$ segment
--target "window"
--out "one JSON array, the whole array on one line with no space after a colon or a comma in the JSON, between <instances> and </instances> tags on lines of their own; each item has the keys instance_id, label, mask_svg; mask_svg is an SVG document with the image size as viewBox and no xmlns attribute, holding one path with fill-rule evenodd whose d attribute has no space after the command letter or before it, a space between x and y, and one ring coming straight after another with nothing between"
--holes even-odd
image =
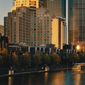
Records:
<instances>
[{"instance_id":1,"label":"window","mask_svg":"<svg viewBox=\"0 0 85 85\"><path fill-rule=\"evenodd\" d=\"M46 19L46 17L43 18Z\"/></svg>"},{"instance_id":2,"label":"window","mask_svg":"<svg viewBox=\"0 0 85 85\"><path fill-rule=\"evenodd\" d=\"M46 41L46 39L43 40Z\"/></svg>"},{"instance_id":3,"label":"window","mask_svg":"<svg viewBox=\"0 0 85 85\"><path fill-rule=\"evenodd\" d=\"M49 19L49 17L46 18Z\"/></svg>"},{"instance_id":4,"label":"window","mask_svg":"<svg viewBox=\"0 0 85 85\"><path fill-rule=\"evenodd\" d=\"M16 37L16 35L13 36Z\"/></svg>"},{"instance_id":5,"label":"window","mask_svg":"<svg viewBox=\"0 0 85 85\"><path fill-rule=\"evenodd\" d=\"M13 18L16 19L16 17Z\"/></svg>"},{"instance_id":6,"label":"window","mask_svg":"<svg viewBox=\"0 0 85 85\"><path fill-rule=\"evenodd\" d=\"M43 32L46 33L46 31Z\"/></svg>"},{"instance_id":7,"label":"window","mask_svg":"<svg viewBox=\"0 0 85 85\"><path fill-rule=\"evenodd\" d=\"M46 44L46 42L43 43Z\"/></svg>"}]
</instances>

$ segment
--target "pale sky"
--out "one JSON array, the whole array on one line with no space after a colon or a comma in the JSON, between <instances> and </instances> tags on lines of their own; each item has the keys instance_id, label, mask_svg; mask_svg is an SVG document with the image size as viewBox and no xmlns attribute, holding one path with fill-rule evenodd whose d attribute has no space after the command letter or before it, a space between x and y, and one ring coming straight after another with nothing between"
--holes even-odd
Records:
<instances>
[{"instance_id":1,"label":"pale sky","mask_svg":"<svg viewBox=\"0 0 85 85\"><path fill-rule=\"evenodd\" d=\"M12 0L0 0L0 25L4 25L4 17L8 15L8 12L11 12L12 2Z\"/></svg>"}]
</instances>

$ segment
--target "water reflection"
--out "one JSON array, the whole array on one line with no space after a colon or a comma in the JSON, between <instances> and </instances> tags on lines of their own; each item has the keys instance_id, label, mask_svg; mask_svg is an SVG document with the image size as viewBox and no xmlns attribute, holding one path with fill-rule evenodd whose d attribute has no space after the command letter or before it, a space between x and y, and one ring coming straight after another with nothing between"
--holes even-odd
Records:
<instances>
[{"instance_id":1,"label":"water reflection","mask_svg":"<svg viewBox=\"0 0 85 85\"><path fill-rule=\"evenodd\" d=\"M13 77L8 77L8 85L12 85L13 81Z\"/></svg>"},{"instance_id":2,"label":"water reflection","mask_svg":"<svg viewBox=\"0 0 85 85\"><path fill-rule=\"evenodd\" d=\"M53 75L52 84L50 85L64 85L65 83L64 79L65 81L64 77L65 79L65 75L64 71L60 71L62 72L57 72L57 73Z\"/></svg>"},{"instance_id":3,"label":"water reflection","mask_svg":"<svg viewBox=\"0 0 85 85\"><path fill-rule=\"evenodd\" d=\"M70 70L66 71L62 71L56 72L49 72L32 74L19 75L11 77L6 77L0 78L0 85L85 85L85 73L79 72L74 72Z\"/></svg>"},{"instance_id":4,"label":"water reflection","mask_svg":"<svg viewBox=\"0 0 85 85\"><path fill-rule=\"evenodd\" d=\"M81 74L85 72L81 71L81 69L76 69L78 70L72 70L73 74L73 78L74 82L75 85L81 85ZM85 75L85 74L84 73L84 75Z\"/></svg>"},{"instance_id":5,"label":"water reflection","mask_svg":"<svg viewBox=\"0 0 85 85\"><path fill-rule=\"evenodd\" d=\"M48 76L48 72L46 72L45 75L45 84L47 82Z\"/></svg>"},{"instance_id":6,"label":"water reflection","mask_svg":"<svg viewBox=\"0 0 85 85\"><path fill-rule=\"evenodd\" d=\"M79 74L75 74L74 77L74 84L76 85L80 85L81 74L77 73Z\"/></svg>"}]
</instances>

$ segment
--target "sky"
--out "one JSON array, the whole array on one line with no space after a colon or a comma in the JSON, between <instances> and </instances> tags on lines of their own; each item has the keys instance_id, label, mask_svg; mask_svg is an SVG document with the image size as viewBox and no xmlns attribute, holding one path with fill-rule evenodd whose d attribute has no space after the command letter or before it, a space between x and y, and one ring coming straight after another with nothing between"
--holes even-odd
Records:
<instances>
[{"instance_id":1,"label":"sky","mask_svg":"<svg viewBox=\"0 0 85 85\"><path fill-rule=\"evenodd\" d=\"M8 12L11 12L12 2L12 0L0 0L0 25L4 25L4 17L8 15Z\"/></svg>"}]
</instances>

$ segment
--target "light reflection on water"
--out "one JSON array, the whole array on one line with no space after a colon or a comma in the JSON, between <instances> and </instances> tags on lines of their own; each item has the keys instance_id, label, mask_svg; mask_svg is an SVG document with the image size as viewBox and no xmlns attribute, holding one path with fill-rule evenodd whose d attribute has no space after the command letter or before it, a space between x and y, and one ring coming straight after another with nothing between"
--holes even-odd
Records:
<instances>
[{"instance_id":1,"label":"light reflection on water","mask_svg":"<svg viewBox=\"0 0 85 85\"><path fill-rule=\"evenodd\" d=\"M12 85L12 79L11 81L12 77L9 77L8 80L8 85Z\"/></svg>"},{"instance_id":2,"label":"light reflection on water","mask_svg":"<svg viewBox=\"0 0 85 85\"><path fill-rule=\"evenodd\" d=\"M74 84L76 85L80 85L81 74L77 73L79 74L75 74L74 77Z\"/></svg>"},{"instance_id":3,"label":"light reflection on water","mask_svg":"<svg viewBox=\"0 0 85 85\"><path fill-rule=\"evenodd\" d=\"M62 72L58 72L54 74L53 75L52 81L51 85L64 85L64 79L65 75L64 71L60 71ZM61 81L62 81L62 82L61 83Z\"/></svg>"},{"instance_id":4,"label":"light reflection on water","mask_svg":"<svg viewBox=\"0 0 85 85\"><path fill-rule=\"evenodd\" d=\"M38 73L34 74L32 74L19 75L12 77L8 77L0 78L0 85L85 85L85 80L84 82L85 78L85 73L76 73L70 70L65 71L53 72Z\"/></svg>"},{"instance_id":5,"label":"light reflection on water","mask_svg":"<svg viewBox=\"0 0 85 85\"><path fill-rule=\"evenodd\" d=\"M45 75L45 83L47 83L48 76L48 72L46 72Z\"/></svg>"}]
</instances>

